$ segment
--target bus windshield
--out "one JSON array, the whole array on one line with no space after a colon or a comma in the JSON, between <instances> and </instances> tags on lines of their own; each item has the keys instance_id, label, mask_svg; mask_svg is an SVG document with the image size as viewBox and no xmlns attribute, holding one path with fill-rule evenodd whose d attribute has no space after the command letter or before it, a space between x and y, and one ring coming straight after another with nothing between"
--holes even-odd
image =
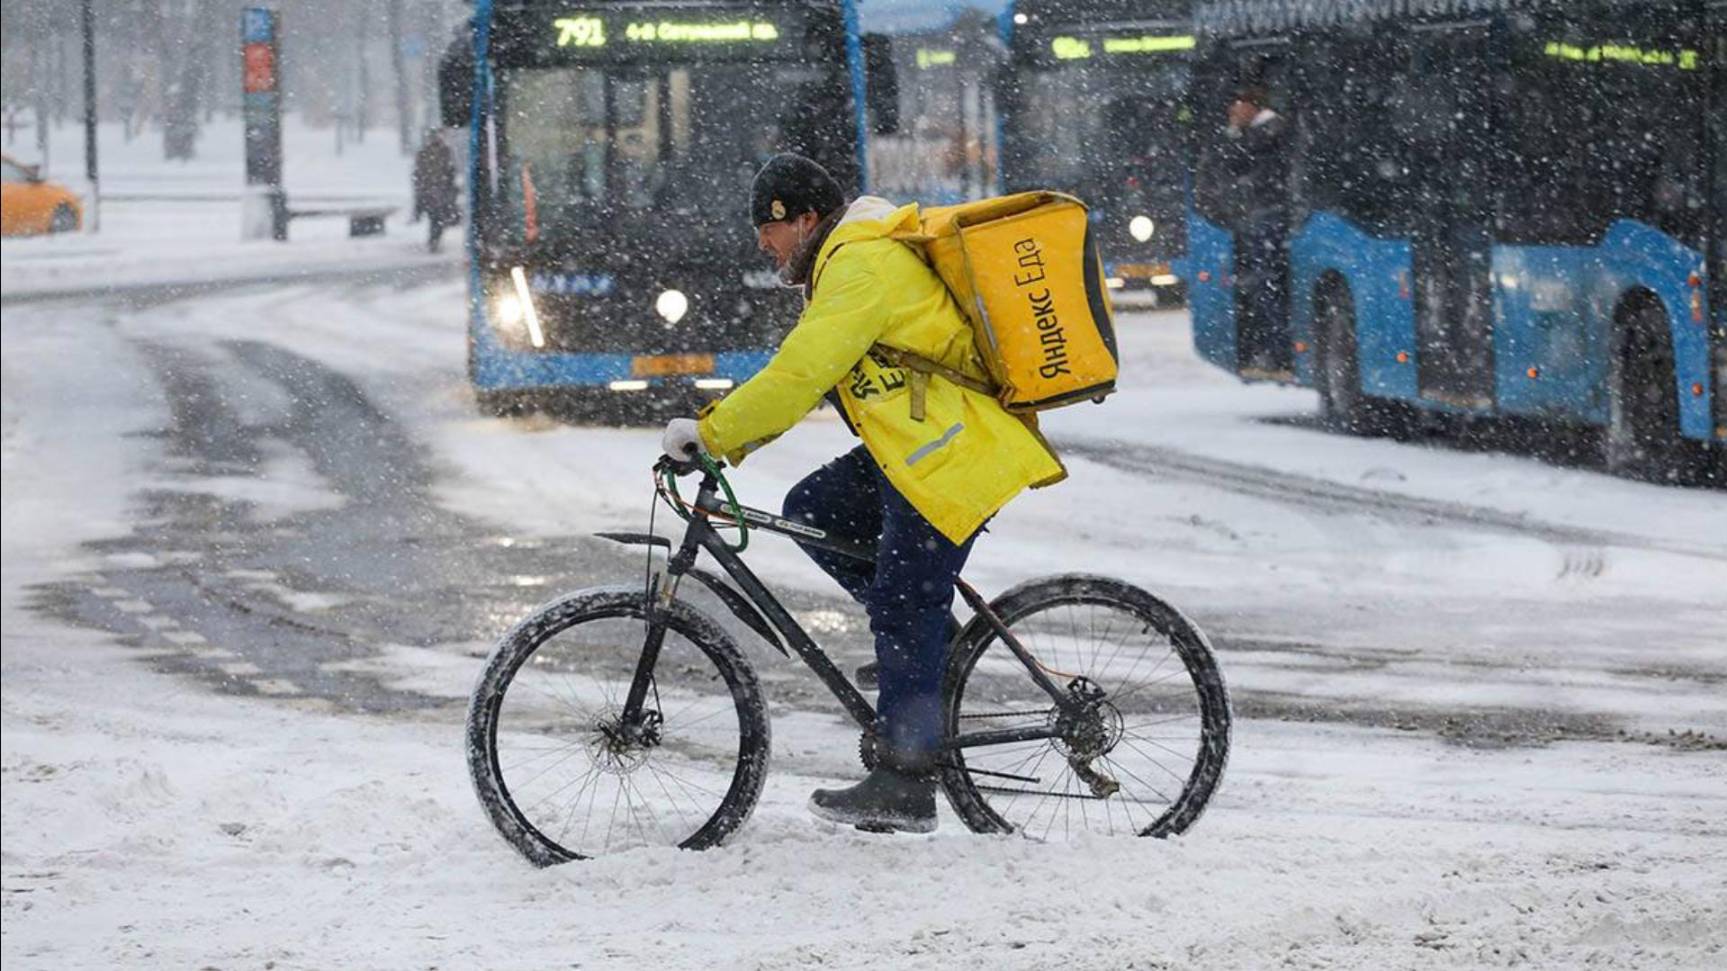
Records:
<instances>
[{"instance_id":1,"label":"bus windshield","mask_svg":"<svg viewBox=\"0 0 1727 971\"><path fill-rule=\"evenodd\" d=\"M1140 190L1156 192L1183 185L1185 166L1183 151L1188 128L1182 94L1187 72L1184 62L1171 62L1166 69L1146 72L1124 72L1083 65L1029 73L1022 81L1020 135L1027 149L1013 172L1015 183L1053 187L1076 193L1094 206L1113 207L1128 203Z\"/></svg>"},{"instance_id":2,"label":"bus windshield","mask_svg":"<svg viewBox=\"0 0 1727 971\"><path fill-rule=\"evenodd\" d=\"M723 61L691 64L579 65L511 68L500 71L498 176L504 235L512 242L557 241L603 230L696 238L742 228L747 188L754 171L769 155L793 145L821 158L820 144L835 140L828 129L849 124L844 104L828 104L836 87L821 68Z\"/></svg>"}]
</instances>

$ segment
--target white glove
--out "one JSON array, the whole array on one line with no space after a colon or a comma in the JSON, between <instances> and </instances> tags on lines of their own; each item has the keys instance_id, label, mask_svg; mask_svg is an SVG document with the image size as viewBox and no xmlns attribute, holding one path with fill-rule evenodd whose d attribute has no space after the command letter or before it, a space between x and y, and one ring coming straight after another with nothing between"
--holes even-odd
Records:
<instances>
[{"instance_id":1,"label":"white glove","mask_svg":"<svg viewBox=\"0 0 1727 971\"><path fill-rule=\"evenodd\" d=\"M676 418L668 423L662 437L662 450L664 454L680 461L689 461L706 452L706 448L700 437L697 420L686 418Z\"/></svg>"}]
</instances>

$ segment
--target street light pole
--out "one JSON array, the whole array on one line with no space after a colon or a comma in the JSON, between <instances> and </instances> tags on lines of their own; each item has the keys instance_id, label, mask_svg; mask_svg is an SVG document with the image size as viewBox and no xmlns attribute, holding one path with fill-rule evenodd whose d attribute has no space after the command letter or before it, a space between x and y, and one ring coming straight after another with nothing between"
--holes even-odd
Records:
<instances>
[{"instance_id":1,"label":"street light pole","mask_svg":"<svg viewBox=\"0 0 1727 971\"><path fill-rule=\"evenodd\" d=\"M81 15L83 67L84 71L85 145L86 176L91 188L92 204L91 231L100 230L100 199L97 136L97 109L95 67L94 0L83 0Z\"/></svg>"},{"instance_id":2,"label":"street light pole","mask_svg":"<svg viewBox=\"0 0 1727 971\"><path fill-rule=\"evenodd\" d=\"M412 150L409 105L403 46L403 17L402 0L390 0L387 8L389 40L391 51L391 63L395 85L395 98L400 152L405 155Z\"/></svg>"}]
</instances>

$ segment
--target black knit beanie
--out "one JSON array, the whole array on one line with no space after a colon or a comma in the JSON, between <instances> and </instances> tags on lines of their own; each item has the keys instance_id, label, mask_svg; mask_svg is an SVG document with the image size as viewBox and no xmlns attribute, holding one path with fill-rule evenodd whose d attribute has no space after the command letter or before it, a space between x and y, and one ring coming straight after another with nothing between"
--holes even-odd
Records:
<instances>
[{"instance_id":1,"label":"black knit beanie","mask_svg":"<svg viewBox=\"0 0 1727 971\"><path fill-rule=\"evenodd\" d=\"M787 153L773 156L755 176L751 188L750 215L753 226L759 227L767 223L790 219L811 211L824 218L844 204L843 191L827 170L813 160L799 155Z\"/></svg>"}]
</instances>

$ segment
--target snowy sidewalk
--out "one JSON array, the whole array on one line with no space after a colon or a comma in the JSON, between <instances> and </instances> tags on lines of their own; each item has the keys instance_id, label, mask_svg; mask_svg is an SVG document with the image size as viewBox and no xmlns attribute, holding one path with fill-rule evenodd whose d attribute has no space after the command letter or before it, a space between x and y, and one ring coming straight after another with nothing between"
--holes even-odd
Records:
<instances>
[{"instance_id":1,"label":"snowy sidewalk","mask_svg":"<svg viewBox=\"0 0 1727 971\"><path fill-rule=\"evenodd\" d=\"M180 286L194 292L221 283L272 282L337 274L391 273L419 267L446 267L453 276L461 264L462 228L447 231L440 256L425 253L425 225L409 223L411 158L398 152L393 135L382 132L337 154L331 132L309 128L291 113L284 121L284 141L290 162L284 172L290 208L308 208L319 199L396 208L382 237L350 239L345 218L298 219L290 225L289 242L242 241L240 196L243 185L243 128L237 119L221 118L207 124L199 137L197 158L187 162L163 162L159 136L124 139L117 123L102 124L99 135L104 194L98 232L0 240L0 299L5 302ZM94 220L81 170L83 128L68 124L53 130L46 176L86 195L86 225ZM23 163L35 163L34 146L14 145L6 151Z\"/></svg>"}]
</instances>

